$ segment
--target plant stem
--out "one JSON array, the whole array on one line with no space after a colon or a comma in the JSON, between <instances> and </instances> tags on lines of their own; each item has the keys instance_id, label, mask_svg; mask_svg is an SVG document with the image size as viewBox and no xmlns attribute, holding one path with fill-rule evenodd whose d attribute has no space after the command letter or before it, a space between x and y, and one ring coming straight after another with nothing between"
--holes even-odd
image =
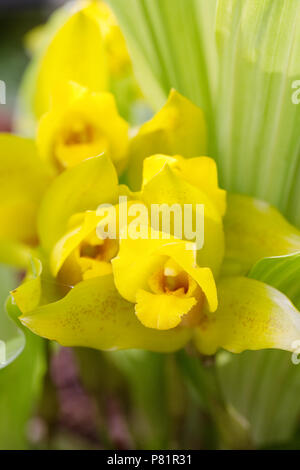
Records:
<instances>
[{"instance_id":1,"label":"plant stem","mask_svg":"<svg viewBox=\"0 0 300 470\"><path fill-rule=\"evenodd\" d=\"M185 351L180 351L176 356L178 365L187 383L191 388L192 392L198 399L198 403L203 410L209 412L214 421L219 435L220 447L231 449L249 449L253 447L250 439L248 423L231 407L227 406L222 395L219 384L214 363L205 366L200 356L196 357L191 355Z\"/></svg>"}]
</instances>

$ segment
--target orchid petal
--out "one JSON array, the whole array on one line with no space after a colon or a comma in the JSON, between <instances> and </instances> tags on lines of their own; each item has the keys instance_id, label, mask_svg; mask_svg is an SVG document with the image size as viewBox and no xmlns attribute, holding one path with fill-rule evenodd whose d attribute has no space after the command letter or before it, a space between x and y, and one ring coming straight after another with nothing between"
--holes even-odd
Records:
<instances>
[{"instance_id":1,"label":"orchid petal","mask_svg":"<svg viewBox=\"0 0 300 470\"><path fill-rule=\"evenodd\" d=\"M225 260L223 268L223 274L235 275L236 274L246 274L255 263L260 259L266 257L291 254L300 250L300 231L287 222L283 216L274 208L265 202L257 200L247 196L228 194L228 208L224 221L225 239L226 247Z\"/></svg>"},{"instance_id":2,"label":"orchid petal","mask_svg":"<svg viewBox=\"0 0 300 470\"><path fill-rule=\"evenodd\" d=\"M215 277L219 274L220 267L224 254L224 238L222 218L210 197L204 192L189 183L177 175L171 166L165 165L163 169L144 186L141 197L148 207L154 204L167 204L170 206L174 204L179 204L184 209L185 203L193 206L193 217L195 214L196 205L204 205L204 244L197 254L197 262L199 266L205 266L211 268Z\"/></svg>"},{"instance_id":3,"label":"orchid petal","mask_svg":"<svg viewBox=\"0 0 300 470\"><path fill-rule=\"evenodd\" d=\"M39 159L34 142L31 140L4 133L0 135L0 218L1 222L0 231L0 238L16 242L32 244L36 243L37 239L36 221L38 208L43 194L50 182L52 177L51 172L47 166Z\"/></svg>"},{"instance_id":4,"label":"orchid petal","mask_svg":"<svg viewBox=\"0 0 300 470\"><path fill-rule=\"evenodd\" d=\"M164 352L174 351L184 346L190 337L190 329L174 329L170 331L158 331L144 327L135 316L133 305L122 298L115 289L112 276L104 276L81 282L72 289L69 294L60 301L40 307L29 313L20 317L21 322L35 333L39 335L57 341L64 346L82 346L105 350L112 350L132 348Z\"/></svg>"},{"instance_id":5,"label":"orchid petal","mask_svg":"<svg viewBox=\"0 0 300 470\"><path fill-rule=\"evenodd\" d=\"M48 47L40 63L37 79L35 97L35 111L38 118L49 110L53 92L61 83L71 80L89 88L94 91L104 91L107 87L107 66L100 26L96 18L91 15L88 8L84 8L73 14L57 32Z\"/></svg>"},{"instance_id":6,"label":"orchid petal","mask_svg":"<svg viewBox=\"0 0 300 470\"><path fill-rule=\"evenodd\" d=\"M135 190L140 189L142 176L143 160L147 157L154 154L181 155L188 158L206 154L206 129L204 117L202 110L196 106L190 101L174 90L172 90L166 103L160 111L148 122L143 125L136 136L132 139L129 151L129 157L128 180L131 187Z\"/></svg>"},{"instance_id":7,"label":"orchid petal","mask_svg":"<svg viewBox=\"0 0 300 470\"><path fill-rule=\"evenodd\" d=\"M50 250L53 246L64 234L67 230L68 219L77 212L82 212L88 209L95 210L100 204L110 202L114 203L118 193L117 185L118 181L116 171L110 159L104 155L100 156L88 159L74 167L67 170L57 177L46 193L42 203L39 215L38 223L40 239L42 244L46 250Z\"/></svg>"},{"instance_id":8,"label":"orchid petal","mask_svg":"<svg viewBox=\"0 0 300 470\"><path fill-rule=\"evenodd\" d=\"M300 313L284 294L262 282L252 279L241 277L232 277L221 280L218 286L219 307L215 313L205 316L201 324L195 331L195 340L198 347L203 354L214 354L218 348L223 348L231 352L239 353L245 350L254 350L274 348L290 351L294 351L294 342L300 340Z\"/></svg>"}]
</instances>

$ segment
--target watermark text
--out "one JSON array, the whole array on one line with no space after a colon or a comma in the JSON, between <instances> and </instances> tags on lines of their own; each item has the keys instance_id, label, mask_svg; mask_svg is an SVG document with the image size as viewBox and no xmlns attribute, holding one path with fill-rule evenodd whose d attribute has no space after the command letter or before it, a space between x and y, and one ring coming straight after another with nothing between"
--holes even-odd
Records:
<instances>
[{"instance_id":1,"label":"watermark text","mask_svg":"<svg viewBox=\"0 0 300 470\"><path fill-rule=\"evenodd\" d=\"M104 204L100 205L97 210L97 214L100 218L96 231L99 238L104 239L129 238L134 240L141 239L163 239L167 240L173 238L183 239L194 242L191 244L187 244L187 249L201 249L204 244L204 204L174 204L170 205L166 204L151 204L150 208L143 203L139 202L128 201L127 196L120 196L118 205Z\"/></svg>"},{"instance_id":2,"label":"watermark text","mask_svg":"<svg viewBox=\"0 0 300 470\"><path fill-rule=\"evenodd\" d=\"M4 81L2 80L0 80L0 104L6 104L6 85Z\"/></svg>"}]
</instances>

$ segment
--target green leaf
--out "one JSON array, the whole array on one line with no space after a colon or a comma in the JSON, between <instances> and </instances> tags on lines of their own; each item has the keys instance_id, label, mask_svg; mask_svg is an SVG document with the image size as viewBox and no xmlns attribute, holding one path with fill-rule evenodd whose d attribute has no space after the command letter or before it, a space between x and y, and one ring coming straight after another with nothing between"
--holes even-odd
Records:
<instances>
[{"instance_id":1,"label":"green leaf","mask_svg":"<svg viewBox=\"0 0 300 470\"><path fill-rule=\"evenodd\" d=\"M26 334L26 346L23 352L11 365L0 371L0 449L26 449L28 445L26 433L26 426L34 410L41 388L41 384L45 370L44 343L42 339L30 333Z\"/></svg>"},{"instance_id":2,"label":"green leaf","mask_svg":"<svg viewBox=\"0 0 300 470\"><path fill-rule=\"evenodd\" d=\"M0 370L2 369L15 360L25 347L25 337L23 333L6 314L4 304L10 290L14 288L17 281L15 273L12 269L0 265Z\"/></svg>"},{"instance_id":3,"label":"green leaf","mask_svg":"<svg viewBox=\"0 0 300 470\"><path fill-rule=\"evenodd\" d=\"M218 164L222 183L227 190L252 195L274 204L295 223L300 224L299 197L300 163L300 107L292 103L293 81L300 77L300 3L296 0L219 0L189 0L188 9L186 0L110 0L126 36L138 79L145 94L156 109L163 104L172 86L204 109L209 129L210 141L209 154L215 158Z\"/></svg>"},{"instance_id":4,"label":"green leaf","mask_svg":"<svg viewBox=\"0 0 300 470\"><path fill-rule=\"evenodd\" d=\"M299 395L300 391L300 368L292 363L292 354L281 351L269 350L268 351L246 352L238 355L222 352L217 356L217 365L219 378L225 400L249 421L253 441L258 445L267 445L286 441L291 438L297 424L300 411ZM300 306L300 252L292 255L261 259L252 269L250 277L263 281L275 287L285 293L294 303L299 310Z\"/></svg>"},{"instance_id":5,"label":"green leaf","mask_svg":"<svg viewBox=\"0 0 300 470\"><path fill-rule=\"evenodd\" d=\"M131 350L106 353L108 358L122 371L128 381L132 399L134 406L140 409L143 417L146 418L146 428L144 433L137 436L141 448L154 449L163 449L168 446L169 426L169 408L167 398L167 356L158 353L154 353L147 351Z\"/></svg>"},{"instance_id":6,"label":"green leaf","mask_svg":"<svg viewBox=\"0 0 300 470\"><path fill-rule=\"evenodd\" d=\"M217 100L215 118L216 138L218 147L216 151L224 182L231 191L246 193L268 201L275 205L295 222L299 223L299 208L291 208L294 183L297 176L296 168L299 163L299 142L300 108L292 103L292 84L300 72L300 50L299 45L300 3L296 0L263 1L257 0L223 0L219 2L216 31L220 56L220 85Z\"/></svg>"},{"instance_id":7,"label":"green leaf","mask_svg":"<svg viewBox=\"0 0 300 470\"><path fill-rule=\"evenodd\" d=\"M6 314L4 304L10 290L16 286L17 280L16 272L1 265L0 272L0 340L4 342L6 347L5 361L0 366L0 449L24 449L28 447L26 435L26 425L32 413L40 391L41 383L45 369L45 361L44 340L32 334L28 330L23 332ZM11 318L15 319L21 312L8 301L7 306Z\"/></svg>"},{"instance_id":8,"label":"green leaf","mask_svg":"<svg viewBox=\"0 0 300 470\"><path fill-rule=\"evenodd\" d=\"M26 344L24 350L14 362L0 371L0 450L3 449L24 449L28 448L27 431L27 424L34 411L41 390L42 380L44 376L46 366L45 357L44 340L26 330ZM22 313L13 311L19 309L14 305L8 302L9 313L13 318Z\"/></svg>"},{"instance_id":9,"label":"green leaf","mask_svg":"<svg viewBox=\"0 0 300 470\"><path fill-rule=\"evenodd\" d=\"M0 321L1 325L0 342L0 370L7 366L16 359L23 350L25 345L25 337L23 333L7 318L6 314L2 313Z\"/></svg>"},{"instance_id":10,"label":"green leaf","mask_svg":"<svg viewBox=\"0 0 300 470\"><path fill-rule=\"evenodd\" d=\"M215 424L218 433L219 441L219 445L226 448L240 448L244 449L251 448L251 443L249 437L249 430L247 421L241 416L230 406L224 401L215 368L212 364L206 367L202 362L200 357L193 357L184 351L179 351L176 355L177 363L188 386L192 395L196 400L203 411L209 412Z\"/></svg>"},{"instance_id":11,"label":"green leaf","mask_svg":"<svg viewBox=\"0 0 300 470\"><path fill-rule=\"evenodd\" d=\"M300 252L298 252L290 255L265 258L256 263L250 272L249 277L263 281L268 284L269 284L285 293L293 302L296 307L300 310L300 286L299 282L300 276Z\"/></svg>"},{"instance_id":12,"label":"green leaf","mask_svg":"<svg viewBox=\"0 0 300 470\"><path fill-rule=\"evenodd\" d=\"M145 95L149 100L150 104L157 109L163 105L172 86L179 91L182 90L186 97L203 106L206 111L212 107L212 95L216 85L217 52L213 39L214 35L213 27L216 0L189 1L189 7L186 9L186 0L162 0L158 1L148 0L130 0L126 3L122 0L108 0L116 14L127 39L129 48L134 64L136 74ZM193 62L196 57L198 62Z\"/></svg>"}]
</instances>

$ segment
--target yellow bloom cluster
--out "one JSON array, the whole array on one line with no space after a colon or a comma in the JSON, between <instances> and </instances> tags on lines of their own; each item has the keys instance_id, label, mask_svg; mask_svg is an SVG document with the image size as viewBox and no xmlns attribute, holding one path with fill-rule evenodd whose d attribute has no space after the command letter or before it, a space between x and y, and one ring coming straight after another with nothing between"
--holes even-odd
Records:
<instances>
[{"instance_id":1,"label":"yellow bloom cluster","mask_svg":"<svg viewBox=\"0 0 300 470\"><path fill-rule=\"evenodd\" d=\"M83 143L80 134L70 143L67 138L64 151L57 145L67 126L76 122L72 99L61 100L57 119L49 117L53 110L43 116L39 125L38 142L42 159L35 161L50 163L56 174L44 195L37 215L40 262L36 259L29 271L26 282L13 292L13 298L22 312L21 321L35 333L68 345L83 345L102 349L129 348L142 348L161 351L171 351L179 348L192 339L202 353L212 354L220 347L237 352L247 349L274 347L289 349L300 331L299 313L283 294L260 282L243 277L259 257L290 253L300 249L300 235L275 209L244 196L230 195L226 209L226 192L219 188L215 161L207 157L196 156L206 145L206 133L202 111L173 90L163 109L130 140L127 135L127 124L119 117L111 94L107 102L107 112L93 121L94 113L88 113L91 98L98 102L99 96L72 83L67 85L71 96L75 93L83 125L97 126L99 136L111 144L99 155L92 138ZM102 239L97 232L101 217L96 210L100 204L111 204L119 212L118 199L125 195L129 198L127 223L134 218L128 211L134 202L139 202L150 208L152 204L204 205L204 246L197 250L193 242L175 237L171 225L169 236L142 236L136 239L121 237L124 227L118 226L115 239ZM128 187L119 184L115 163L118 169L118 151L126 134L123 156L126 166L125 177L134 179L139 192L132 192ZM9 142L23 146L23 140L10 136L1 136ZM57 165L61 155L69 155L69 165ZM175 154L185 149L189 159ZM70 119L59 117L66 109ZM151 152L167 151L169 155ZM107 99L106 93L100 98ZM248 242L245 250L244 239Z\"/></svg>"},{"instance_id":2,"label":"yellow bloom cluster","mask_svg":"<svg viewBox=\"0 0 300 470\"><path fill-rule=\"evenodd\" d=\"M235 353L246 349L277 348L291 350L293 342L300 337L300 313L281 292L263 283L246 277L251 267L262 257L288 254L300 250L300 233L270 206L245 196L227 194L219 187L216 163L207 156L207 140L204 116L200 109L173 89L165 106L132 137L129 131L129 125L119 114L113 94L104 89L105 78L100 62L94 63L99 51L95 23L98 13L94 3L70 17L51 42L43 59L37 82L38 123L36 141L5 134L0 135L0 216L5 222L0 229L0 257L28 270L25 282L11 294L21 313L20 321L37 334L69 346L84 346L108 350L130 348L140 348L165 352L177 350L192 341L203 354L213 354L221 347ZM134 203L140 203L150 210L153 205L189 206L194 214L198 205L204 206L204 244L200 248L183 234L180 238L170 222L168 233L151 224L140 225L140 237L123 237L128 224L138 216L130 211ZM103 217L97 210L100 205L109 204L117 214L123 209L118 202L121 195L128 199L126 224L118 223L115 238L100 237L98 229ZM85 44L79 44L72 57L66 56L71 31L77 30L78 24L85 30ZM84 46L84 62L79 68L78 61ZM61 74L53 69L53 63L61 65ZM107 42L113 32L108 21Z\"/></svg>"}]
</instances>

